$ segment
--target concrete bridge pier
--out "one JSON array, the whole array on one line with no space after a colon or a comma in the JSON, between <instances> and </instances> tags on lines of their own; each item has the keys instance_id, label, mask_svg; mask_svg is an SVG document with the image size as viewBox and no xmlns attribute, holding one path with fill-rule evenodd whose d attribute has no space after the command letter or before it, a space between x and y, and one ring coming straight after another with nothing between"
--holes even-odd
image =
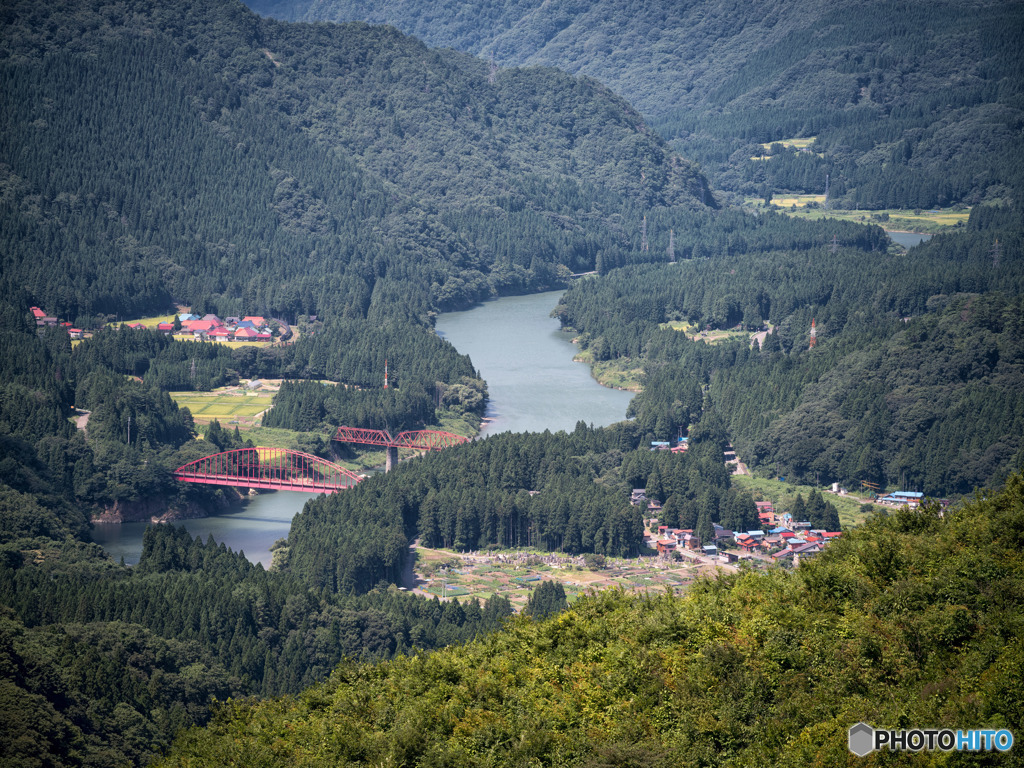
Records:
<instances>
[{"instance_id":1,"label":"concrete bridge pier","mask_svg":"<svg viewBox=\"0 0 1024 768\"><path fill-rule=\"evenodd\" d=\"M386 446L386 472L390 472L397 463L398 461L398 446Z\"/></svg>"}]
</instances>

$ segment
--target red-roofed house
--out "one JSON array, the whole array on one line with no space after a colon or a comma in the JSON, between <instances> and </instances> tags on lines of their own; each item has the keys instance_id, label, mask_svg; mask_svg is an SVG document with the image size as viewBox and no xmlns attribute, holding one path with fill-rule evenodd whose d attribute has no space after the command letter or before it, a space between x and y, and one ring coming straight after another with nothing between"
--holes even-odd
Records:
<instances>
[{"instance_id":1,"label":"red-roofed house","mask_svg":"<svg viewBox=\"0 0 1024 768\"><path fill-rule=\"evenodd\" d=\"M196 320L183 323L183 327L192 332L208 333L220 325L210 320Z\"/></svg>"},{"instance_id":2,"label":"red-roofed house","mask_svg":"<svg viewBox=\"0 0 1024 768\"><path fill-rule=\"evenodd\" d=\"M173 323L169 322L162 322L157 325L157 330L166 334L172 333L174 329Z\"/></svg>"},{"instance_id":3,"label":"red-roofed house","mask_svg":"<svg viewBox=\"0 0 1024 768\"><path fill-rule=\"evenodd\" d=\"M46 313L38 307L34 306L30 308L30 309L35 319L39 320L46 317Z\"/></svg>"},{"instance_id":4,"label":"red-roofed house","mask_svg":"<svg viewBox=\"0 0 1024 768\"><path fill-rule=\"evenodd\" d=\"M81 339L83 336L83 330L71 327L67 329L71 339Z\"/></svg>"},{"instance_id":5,"label":"red-roofed house","mask_svg":"<svg viewBox=\"0 0 1024 768\"><path fill-rule=\"evenodd\" d=\"M226 327L220 326L209 331L208 336L214 340L225 341L231 340L232 336L231 332Z\"/></svg>"},{"instance_id":6,"label":"red-roofed house","mask_svg":"<svg viewBox=\"0 0 1024 768\"><path fill-rule=\"evenodd\" d=\"M256 341L261 342L270 342L272 339L272 335L269 333L258 332L255 337Z\"/></svg>"},{"instance_id":7,"label":"red-roofed house","mask_svg":"<svg viewBox=\"0 0 1024 768\"><path fill-rule=\"evenodd\" d=\"M234 335L235 341L256 341L259 334L254 328L239 328Z\"/></svg>"},{"instance_id":8,"label":"red-roofed house","mask_svg":"<svg viewBox=\"0 0 1024 768\"><path fill-rule=\"evenodd\" d=\"M253 323L257 326L261 326L265 325L266 321L264 317L260 316L247 316L243 317L243 321L249 321Z\"/></svg>"},{"instance_id":9,"label":"red-roofed house","mask_svg":"<svg viewBox=\"0 0 1024 768\"><path fill-rule=\"evenodd\" d=\"M746 535L741 535L736 538L736 541L740 548L747 552L753 552L758 548L759 544L754 538Z\"/></svg>"}]
</instances>

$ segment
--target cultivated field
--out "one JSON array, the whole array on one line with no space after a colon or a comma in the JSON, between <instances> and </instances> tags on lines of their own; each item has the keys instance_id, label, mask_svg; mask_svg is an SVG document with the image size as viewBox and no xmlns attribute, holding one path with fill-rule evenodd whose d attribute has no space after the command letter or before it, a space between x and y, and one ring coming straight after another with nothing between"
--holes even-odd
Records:
<instances>
[{"instance_id":1,"label":"cultivated field","mask_svg":"<svg viewBox=\"0 0 1024 768\"><path fill-rule=\"evenodd\" d=\"M639 593L684 588L701 576L713 576L718 569L711 565L693 565L661 560L652 553L633 559L607 558L604 568L593 570L584 565L582 558L567 555L519 550L484 553L461 554L450 551L416 547L416 591L441 598L471 599L475 597L482 601L498 594L509 599L518 612L525 606L531 592L543 581L552 580L561 582L570 602L593 590L617 588Z\"/></svg>"},{"instance_id":2,"label":"cultivated field","mask_svg":"<svg viewBox=\"0 0 1024 768\"><path fill-rule=\"evenodd\" d=\"M200 392L190 391L169 393L178 406L188 408L197 424L207 424L216 418L224 427L237 425L241 430L258 424L258 416L271 407L273 398L277 391L277 387L248 392L242 387L226 387L210 392Z\"/></svg>"},{"instance_id":3,"label":"cultivated field","mask_svg":"<svg viewBox=\"0 0 1024 768\"><path fill-rule=\"evenodd\" d=\"M824 210L825 195L780 195L772 198L771 207L792 216L814 220L829 218L882 226L888 230L938 234L952 227L964 226L970 214L970 208L920 210L890 209L873 211L834 209ZM764 209L763 199L748 196L743 202L747 207Z\"/></svg>"}]
</instances>

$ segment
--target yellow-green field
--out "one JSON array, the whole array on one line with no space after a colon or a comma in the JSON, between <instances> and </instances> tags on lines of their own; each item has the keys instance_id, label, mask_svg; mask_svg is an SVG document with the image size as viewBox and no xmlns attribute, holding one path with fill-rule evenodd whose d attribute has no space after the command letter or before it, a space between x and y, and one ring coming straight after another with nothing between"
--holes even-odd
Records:
<instances>
[{"instance_id":1,"label":"yellow-green field","mask_svg":"<svg viewBox=\"0 0 1024 768\"><path fill-rule=\"evenodd\" d=\"M772 207L781 209L804 208L810 204L815 203L820 206L824 206L825 200L825 195L787 195L772 198Z\"/></svg>"},{"instance_id":2,"label":"yellow-green field","mask_svg":"<svg viewBox=\"0 0 1024 768\"><path fill-rule=\"evenodd\" d=\"M254 425L259 414L271 407L274 392L260 391L245 394L237 388L223 388L214 392L171 392L170 395L179 407L187 407L197 424L207 424L216 419L224 426L237 423L240 428Z\"/></svg>"},{"instance_id":3,"label":"yellow-green field","mask_svg":"<svg viewBox=\"0 0 1024 768\"><path fill-rule=\"evenodd\" d=\"M764 143L760 145L766 154L770 151L773 144L779 144L784 147L799 150L805 150L815 141L817 137L807 137L805 138L791 138L772 142ZM749 158L754 161L764 161L771 160L772 156L768 154ZM815 153L817 156L822 157L822 153Z\"/></svg>"},{"instance_id":4,"label":"yellow-green field","mask_svg":"<svg viewBox=\"0 0 1024 768\"><path fill-rule=\"evenodd\" d=\"M155 329L159 323L168 322L173 323L176 314L171 314L143 318L136 320L125 320L124 323L141 323L145 328Z\"/></svg>"},{"instance_id":5,"label":"yellow-green field","mask_svg":"<svg viewBox=\"0 0 1024 768\"><path fill-rule=\"evenodd\" d=\"M925 210L891 209L874 211L835 209L824 210L824 195L785 195L772 198L771 207L789 215L812 220L820 220L828 218L882 226L887 230L928 233L936 234L965 224L970 214L969 207ZM743 202L747 207L764 209L763 199L748 196Z\"/></svg>"},{"instance_id":6,"label":"yellow-green field","mask_svg":"<svg viewBox=\"0 0 1024 768\"><path fill-rule=\"evenodd\" d=\"M785 147L799 150L807 148L816 141L816 136L812 137L798 138L792 138L760 144L767 152L773 144L780 144Z\"/></svg>"},{"instance_id":7,"label":"yellow-green field","mask_svg":"<svg viewBox=\"0 0 1024 768\"><path fill-rule=\"evenodd\" d=\"M679 320L675 320L660 324L659 328L668 329L690 333L694 332L697 327L686 321Z\"/></svg>"},{"instance_id":8,"label":"yellow-green field","mask_svg":"<svg viewBox=\"0 0 1024 768\"><path fill-rule=\"evenodd\" d=\"M616 389L638 392L642 390L641 380L644 372L642 367L634 361L628 358L622 358L605 361L594 361L592 352L588 349L578 352L574 357L574 361L582 362L590 366L592 376L603 386Z\"/></svg>"}]
</instances>

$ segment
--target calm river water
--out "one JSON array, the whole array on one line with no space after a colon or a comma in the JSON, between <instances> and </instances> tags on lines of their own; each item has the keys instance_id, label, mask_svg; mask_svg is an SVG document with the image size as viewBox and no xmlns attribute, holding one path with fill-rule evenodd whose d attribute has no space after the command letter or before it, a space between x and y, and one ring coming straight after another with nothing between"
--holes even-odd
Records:
<instances>
[{"instance_id":1,"label":"calm river water","mask_svg":"<svg viewBox=\"0 0 1024 768\"><path fill-rule=\"evenodd\" d=\"M907 232L887 231L887 233L893 242L906 248L910 248L928 240L933 236L930 234Z\"/></svg>"},{"instance_id":2,"label":"calm river water","mask_svg":"<svg viewBox=\"0 0 1024 768\"><path fill-rule=\"evenodd\" d=\"M484 435L505 431L573 430L578 420L600 427L623 419L632 393L603 388L590 375L588 366L572 361L575 349L567 335L560 332L558 321L548 316L562 294L552 292L536 295L498 299L466 311L440 315L436 330L462 353L470 355L475 365L488 384L490 398ZM240 509L213 517L179 521L194 535L206 540L208 534L234 551L243 550L250 561L270 567L272 543L288 536L291 520L314 495L291 492L262 493ZM93 537L113 557L134 565L139 560L146 522L94 526Z\"/></svg>"},{"instance_id":3,"label":"calm river water","mask_svg":"<svg viewBox=\"0 0 1024 768\"><path fill-rule=\"evenodd\" d=\"M437 320L436 331L464 354L468 354L487 383L490 397L484 435L507 431L517 432L572 431L579 420L595 426L604 426L624 419L626 410L633 393L601 387L591 376L589 366L571 361L576 350L568 335L559 330L559 322L549 316L562 292L550 292L528 296L501 298L466 311L442 314Z\"/></svg>"}]
</instances>

